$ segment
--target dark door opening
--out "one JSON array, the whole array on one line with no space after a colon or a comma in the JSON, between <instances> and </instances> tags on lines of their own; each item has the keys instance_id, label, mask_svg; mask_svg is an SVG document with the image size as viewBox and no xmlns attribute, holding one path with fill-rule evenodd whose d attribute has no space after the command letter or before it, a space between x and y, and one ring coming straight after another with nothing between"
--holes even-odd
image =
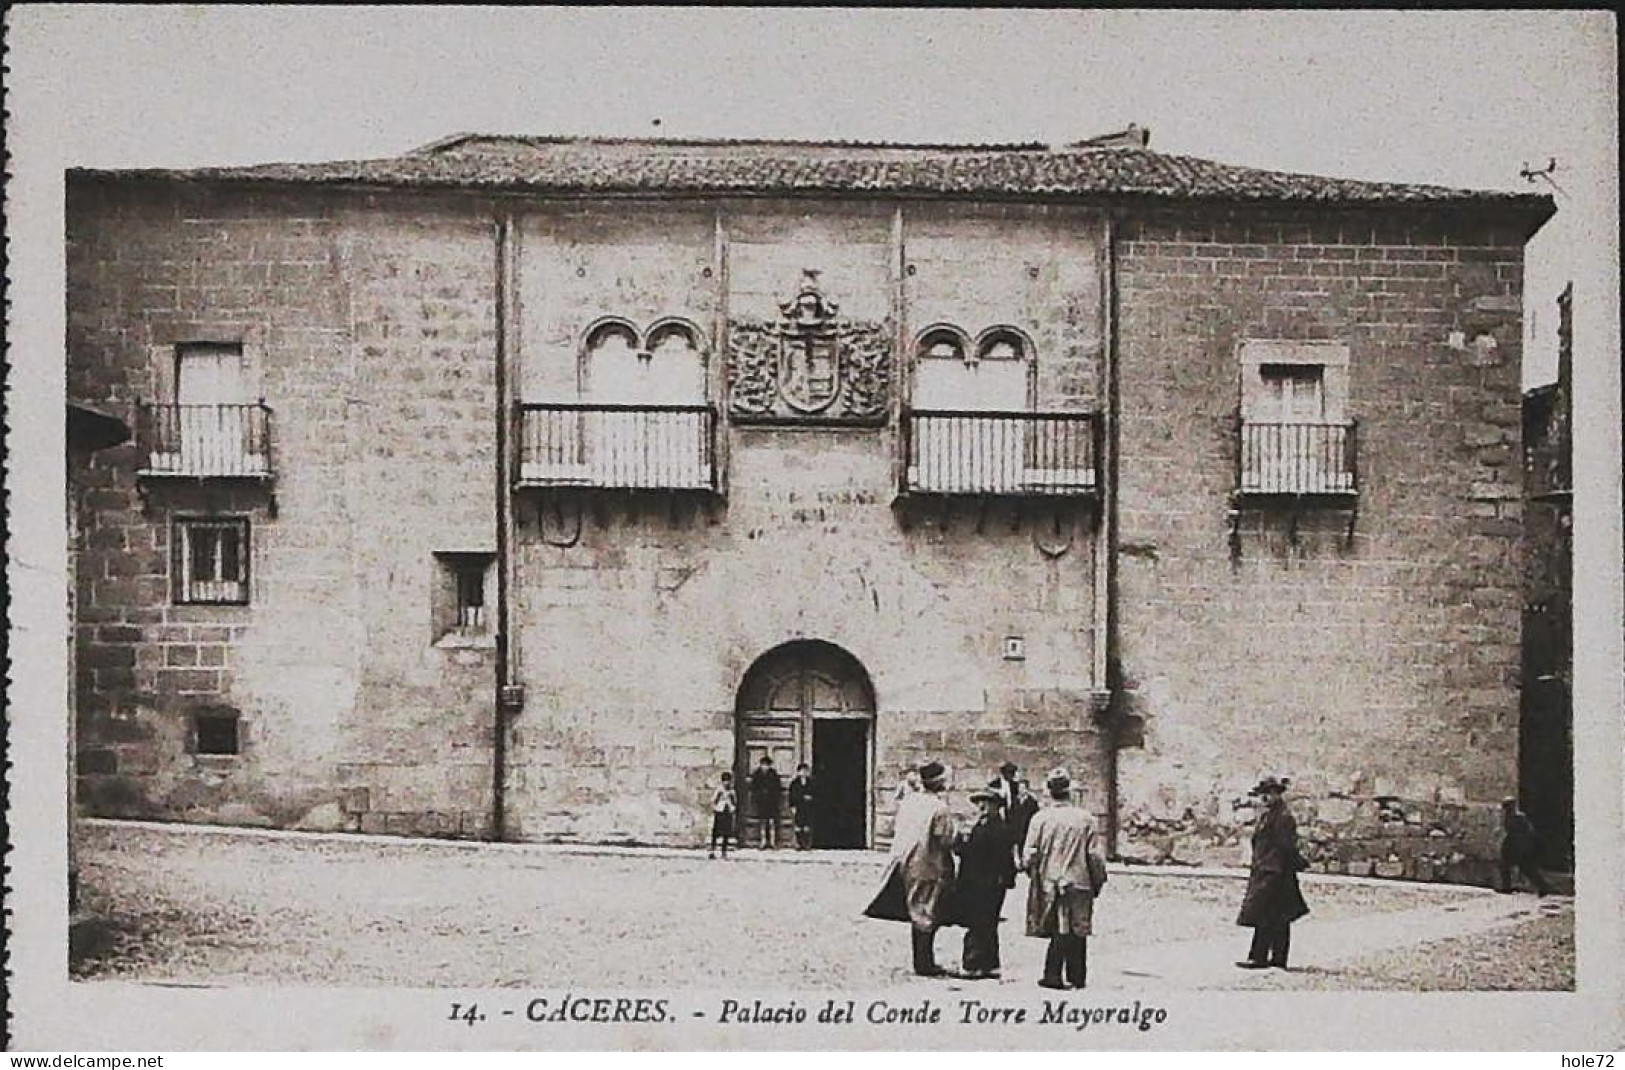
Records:
<instances>
[{"instance_id":1,"label":"dark door opening","mask_svg":"<svg viewBox=\"0 0 1625 1070\"><path fill-rule=\"evenodd\" d=\"M1572 871L1574 863L1574 814L1572 709L1568 691L1561 680L1549 676L1537 678L1526 686L1522 697L1519 758L1519 793L1522 805L1542 839L1542 866L1553 870Z\"/></svg>"},{"instance_id":2,"label":"dark door opening","mask_svg":"<svg viewBox=\"0 0 1625 1070\"><path fill-rule=\"evenodd\" d=\"M868 719L821 719L813 721L812 768L817 803L813 831L813 845L819 848L860 849L867 846L867 811L869 727Z\"/></svg>"}]
</instances>

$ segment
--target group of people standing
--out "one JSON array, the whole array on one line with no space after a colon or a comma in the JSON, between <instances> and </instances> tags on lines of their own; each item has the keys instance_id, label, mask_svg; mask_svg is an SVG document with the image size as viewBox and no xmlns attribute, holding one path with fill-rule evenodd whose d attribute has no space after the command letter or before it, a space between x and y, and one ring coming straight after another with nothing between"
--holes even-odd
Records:
<instances>
[{"instance_id":1,"label":"group of people standing","mask_svg":"<svg viewBox=\"0 0 1625 1070\"><path fill-rule=\"evenodd\" d=\"M1026 935L1048 940L1041 986L1054 989L1085 988L1094 904L1109 876L1092 815L1073 801L1073 779L1065 767L1052 770L1044 780L1050 805L1041 807L1014 763L1005 761L992 781L969 795L977 816L962 827L946 803L947 769L938 761L908 769L898 790L891 860L881 888L864 912L866 916L910 923L914 973L937 978L951 973L936 961L935 940L939 928L957 926L965 928L959 978L996 979L1002 970L999 928L1005 898L1023 872L1030 878L1024 919ZM1285 804L1286 780L1267 776L1248 793L1262 804L1252 835L1249 877L1237 923L1255 930L1247 957L1236 964L1245 969L1288 968L1291 923L1309 913L1297 875L1309 865L1299 849L1296 822ZM781 798L787 795L792 809L797 850L811 848L815 789L808 765L800 764L787 790L770 756L763 755L747 780L760 848L776 847ZM731 773L723 772L712 799L713 820L710 857L726 856L736 834L738 804Z\"/></svg>"},{"instance_id":2,"label":"group of people standing","mask_svg":"<svg viewBox=\"0 0 1625 1070\"><path fill-rule=\"evenodd\" d=\"M1091 932L1094 901L1107 879L1105 861L1090 813L1072 803L1072 778L1064 768L1053 769L1044 782L1052 804L1042 808L1023 787L1014 763L1004 763L997 778L969 796L979 809L975 820L961 829L946 802L947 770L934 760L917 768L919 788L902 791L895 822L891 863L880 891L864 912L867 916L910 923L913 971L919 976L936 977L950 973L935 960L935 933L944 926L965 927L961 969L955 975L968 979L998 978L1001 968L998 928L1006 892L1015 887L1018 871L1029 875L1025 932L1049 941L1041 987L1084 988L1087 970L1087 938Z\"/></svg>"},{"instance_id":3,"label":"group of people standing","mask_svg":"<svg viewBox=\"0 0 1625 1070\"><path fill-rule=\"evenodd\" d=\"M799 764L787 788L770 755L763 754L748 777L747 788L751 803L751 818L757 829L757 848L764 849L778 847L778 829L781 812L781 799L787 796L791 809L796 850L807 850L813 846L814 787L810 767L805 763ZM724 860L737 836L738 800L731 773L723 772L712 797L712 829L709 857L715 858L719 850Z\"/></svg>"},{"instance_id":4,"label":"group of people standing","mask_svg":"<svg viewBox=\"0 0 1625 1070\"><path fill-rule=\"evenodd\" d=\"M1085 988L1094 905L1109 876L1091 814L1073 802L1073 780L1065 768L1056 768L1044 780L1051 805L1041 807L1023 787L1012 762L1001 767L999 777L969 796L979 812L967 828L959 828L945 801L947 770L934 760L918 768L918 789L905 788L899 799L891 861L881 888L864 912L871 917L910 923L913 971L919 976L938 977L951 973L935 961L935 933L941 927L964 926L962 968L953 974L966 979L998 978L1001 970L998 928L1005 897L1021 871L1029 876L1024 932L1048 941L1040 987L1056 989ZM1237 924L1255 930L1247 958L1236 964L1246 969L1287 968L1291 923L1308 913L1297 875L1309 865L1299 851L1296 824L1284 801L1287 781L1267 776L1248 793L1262 804L1252 836L1252 864Z\"/></svg>"}]
</instances>

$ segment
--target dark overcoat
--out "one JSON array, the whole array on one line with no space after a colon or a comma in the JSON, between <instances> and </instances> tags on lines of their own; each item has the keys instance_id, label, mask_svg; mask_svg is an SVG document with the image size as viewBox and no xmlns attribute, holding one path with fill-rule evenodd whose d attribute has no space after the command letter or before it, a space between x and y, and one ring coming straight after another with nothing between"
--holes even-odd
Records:
<instances>
[{"instance_id":1,"label":"dark overcoat","mask_svg":"<svg viewBox=\"0 0 1625 1070\"><path fill-rule=\"evenodd\" d=\"M783 789L782 778L775 768L759 766L749 774L748 785L753 815L758 818L777 818L780 812L780 799Z\"/></svg>"},{"instance_id":2,"label":"dark overcoat","mask_svg":"<svg viewBox=\"0 0 1625 1070\"><path fill-rule=\"evenodd\" d=\"M1536 858L1540 852L1540 840L1531 820L1523 813L1515 811L1504 816L1503 821L1504 836L1502 846L1502 858L1511 861L1519 861Z\"/></svg>"},{"instance_id":3,"label":"dark overcoat","mask_svg":"<svg viewBox=\"0 0 1625 1070\"><path fill-rule=\"evenodd\" d=\"M814 801L814 790L812 777L804 777L798 774L790 781L787 791L787 796L792 813L799 823L810 823Z\"/></svg>"},{"instance_id":4,"label":"dark overcoat","mask_svg":"<svg viewBox=\"0 0 1625 1070\"><path fill-rule=\"evenodd\" d=\"M1011 830L1013 841L1018 848L1024 845L1032 819L1040 811L1040 803L1030 794L1018 798L1009 808L1006 818Z\"/></svg>"},{"instance_id":5,"label":"dark overcoat","mask_svg":"<svg viewBox=\"0 0 1625 1070\"><path fill-rule=\"evenodd\" d=\"M1295 820L1284 804L1266 808L1259 816L1252 834L1252 857L1247 886L1237 920L1238 926L1261 927L1290 923L1310 912L1303 897L1297 875L1302 863Z\"/></svg>"},{"instance_id":6,"label":"dark overcoat","mask_svg":"<svg viewBox=\"0 0 1625 1070\"><path fill-rule=\"evenodd\" d=\"M998 815L982 815L955 847L961 864L954 891L951 915L955 922L970 928L993 926L998 923L1006 892L1015 882L1014 846L1007 823Z\"/></svg>"}]
</instances>

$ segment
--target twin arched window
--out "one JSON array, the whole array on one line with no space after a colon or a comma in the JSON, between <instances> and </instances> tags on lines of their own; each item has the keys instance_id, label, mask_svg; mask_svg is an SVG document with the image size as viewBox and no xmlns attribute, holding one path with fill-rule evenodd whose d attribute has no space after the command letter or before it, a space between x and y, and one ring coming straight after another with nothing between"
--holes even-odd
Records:
<instances>
[{"instance_id":1,"label":"twin arched window","mask_svg":"<svg viewBox=\"0 0 1625 1070\"><path fill-rule=\"evenodd\" d=\"M604 404L702 404L706 399L705 354L704 335L696 325L678 318L660 319L641 332L631 321L608 317L593 324L584 335L580 369L581 399Z\"/></svg>"},{"instance_id":2,"label":"twin arched window","mask_svg":"<svg viewBox=\"0 0 1625 1070\"><path fill-rule=\"evenodd\" d=\"M943 324L922 331L917 341L912 406L921 410L988 411L1026 412L1032 408L1033 346L1024 334L1014 328L1001 325L989 328L973 339L958 327Z\"/></svg>"}]
</instances>

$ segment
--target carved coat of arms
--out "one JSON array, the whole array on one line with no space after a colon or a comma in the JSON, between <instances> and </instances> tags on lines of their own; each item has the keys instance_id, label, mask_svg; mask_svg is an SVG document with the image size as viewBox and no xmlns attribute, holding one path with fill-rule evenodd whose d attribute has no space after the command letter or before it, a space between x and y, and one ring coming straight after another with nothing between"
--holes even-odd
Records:
<instances>
[{"instance_id":1,"label":"carved coat of arms","mask_svg":"<svg viewBox=\"0 0 1625 1070\"><path fill-rule=\"evenodd\" d=\"M816 271L807 270L795 297L780 303L780 318L772 322L742 318L730 322L728 345L729 412L737 422L797 421L851 423L881 423L886 419L890 394L892 358L888 333L884 324L841 319L838 306L821 292Z\"/></svg>"}]
</instances>

